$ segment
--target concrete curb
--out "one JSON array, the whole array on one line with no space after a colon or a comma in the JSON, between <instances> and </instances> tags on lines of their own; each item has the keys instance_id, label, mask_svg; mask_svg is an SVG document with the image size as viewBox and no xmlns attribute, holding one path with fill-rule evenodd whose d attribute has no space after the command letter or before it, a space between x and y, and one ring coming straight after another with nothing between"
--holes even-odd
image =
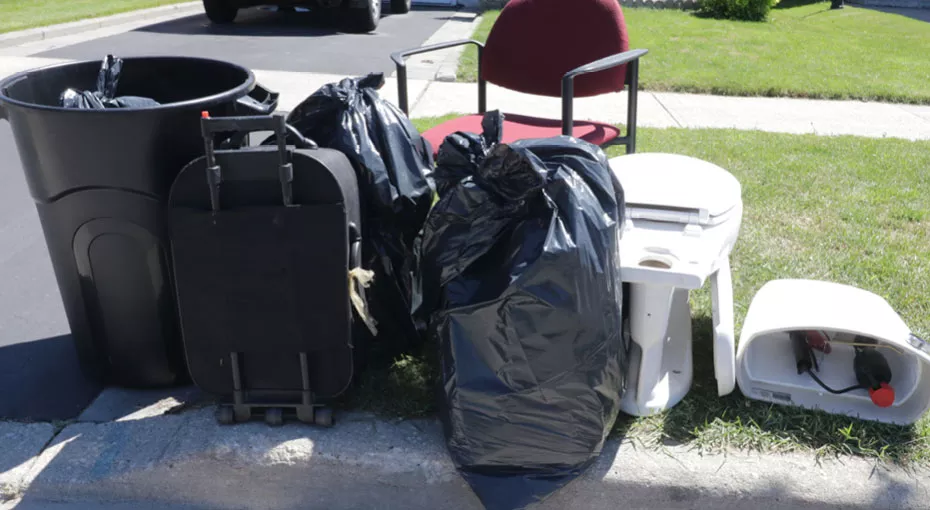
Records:
<instances>
[{"instance_id":1,"label":"concrete curb","mask_svg":"<svg viewBox=\"0 0 930 510\"><path fill-rule=\"evenodd\" d=\"M466 46L459 46L424 54L411 56L407 61L408 79L437 80L447 82L455 81L459 58ZM449 19L429 38L420 46L426 46L463 39L470 39L483 18L473 10L463 9L456 11L450 11ZM390 76L396 77L396 70Z\"/></svg>"},{"instance_id":2,"label":"concrete curb","mask_svg":"<svg viewBox=\"0 0 930 510\"><path fill-rule=\"evenodd\" d=\"M48 508L67 502L70 508L188 508L213 509L242 508L291 509L423 509L478 510L482 506L457 473L445 449L440 426L435 420L386 421L360 412L339 416L335 428L323 429L297 424L274 428L258 422L223 427L215 423L212 406L174 415L152 416L142 412L139 418L106 423L76 423L64 428L12 484L21 490L4 495L17 501L17 508ZM811 454L767 455L740 453L707 456L678 445L659 451L640 447L629 441L609 441L601 458L585 475L540 505L535 510L572 508L595 509L742 509L924 509L930 493L926 484L930 471L911 472L856 458L817 461Z\"/></svg>"},{"instance_id":3,"label":"concrete curb","mask_svg":"<svg viewBox=\"0 0 930 510\"><path fill-rule=\"evenodd\" d=\"M0 34L0 48L16 46L21 44L40 41L56 37L71 35L107 27L161 17L174 14L181 16L203 12L202 2L188 2L183 3L140 10L104 17L79 21Z\"/></svg>"},{"instance_id":4,"label":"concrete curb","mask_svg":"<svg viewBox=\"0 0 930 510\"><path fill-rule=\"evenodd\" d=\"M470 39L481 23L483 18L477 14L469 12L465 12L458 15L444 25L445 30L441 32L448 38L447 41L458 39ZM453 49L446 53L434 77L438 81L456 81L459 62L460 57L466 48L466 46L461 46ZM459 26L456 27L449 24L458 22ZM447 42L445 41L434 41L437 42Z\"/></svg>"}]
</instances>

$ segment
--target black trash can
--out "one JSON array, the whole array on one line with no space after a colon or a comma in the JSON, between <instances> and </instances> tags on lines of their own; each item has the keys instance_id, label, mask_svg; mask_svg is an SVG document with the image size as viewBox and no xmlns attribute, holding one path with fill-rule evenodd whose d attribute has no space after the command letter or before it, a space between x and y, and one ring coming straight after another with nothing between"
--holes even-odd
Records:
<instances>
[{"instance_id":1,"label":"black trash can","mask_svg":"<svg viewBox=\"0 0 930 510\"><path fill-rule=\"evenodd\" d=\"M77 351L86 374L98 381L136 387L169 386L187 379L171 275L165 205L172 180L186 164L204 152L199 120L203 110L214 116L269 114L276 106L277 96L257 86L252 71L230 63L206 59L170 57L125 58L117 94L154 98L161 106L142 109L81 110L60 108L60 96L65 89L95 90L100 61L69 63L19 73L0 82L0 116L9 120L31 194L34 198Z\"/></svg>"}]
</instances>

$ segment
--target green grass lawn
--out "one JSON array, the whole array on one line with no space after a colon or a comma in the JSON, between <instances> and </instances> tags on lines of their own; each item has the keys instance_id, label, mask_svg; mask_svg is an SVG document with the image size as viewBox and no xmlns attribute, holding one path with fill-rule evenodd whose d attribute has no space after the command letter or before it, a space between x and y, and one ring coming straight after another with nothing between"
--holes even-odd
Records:
<instances>
[{"instance_id":1,"label":"green grass lawn","mask_svg":"<svg viewBox=\"0 0 930 510\"><path fill-rule=\"evenodd\" d=\"M185 2L190 0L0 0L0 33L85 19L114 14L140 9Z\"/></svg>"},{"instance_id":2,"label":"green grass lawn","mask_svg":"<svg viewBox=\"0 0 930 510\"><path fill-rule=\"evenodd\" d=\"M828 280L859 286L884 296L917 334L930 337L930 303L925 296L930 284L930 176L930 142L762 133L730 130L640 129L638 137L639 150L681 153L711 161L731 171L742 183L745 209L742 228L732 259L737 335L752 297L765 282L779 278L806 278ZM748 400L738 390L724 398L717 398L712 365L712 321L709 289L692 293L695 346L695 373L692 391L679 405L664 414L643 419L621 416L614 432L652 446L682 442L710 452L732 448L766 451L812 450L822 455L853 454L903 462L930 463L930 415L912 427L891 426ZM433 353L417 353L363 376L348 404L395 416L420 416L435 413L435 398L430 382L436 375ZM435 118L414 121L421 130L435 123ZM611 157L621 154L622 146L609 149Z\"/></svg>"},{"instance_id":3,"label":"green grass lawn","mask_svg":"<svg viewBox=\"0 0 930 510\"><path fill-rule=\"evenodd\" d=\"M810 3L786 0L773 10L769 22L744 22L703 19L683 11L625 7L624 12L630 34L631 48L646 48L651 52L642 60L640 78L643 88L651 90L709 93L724 95L750 95L875 100L911 103L930 103L930 68L927 63L930 52L930 24L902 16L848 6L841 10L829 10L829 2ZM459 79L470 81L476 80L476 51L469 46L461 60ZM499 11L487 11L474 37L484 42Z\"/></svg>"}]
</instances>

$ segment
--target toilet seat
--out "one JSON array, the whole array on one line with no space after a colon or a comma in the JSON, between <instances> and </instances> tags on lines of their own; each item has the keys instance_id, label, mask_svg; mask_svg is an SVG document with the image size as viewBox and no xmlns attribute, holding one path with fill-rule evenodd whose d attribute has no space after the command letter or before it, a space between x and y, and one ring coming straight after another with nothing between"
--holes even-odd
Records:
<instances>
[{"instance_id":1,"label":"toilet seat","mask_svg":"<svg viewBox=\"0 0 930 510\"><path fill-rule=\"evenodd\" d=\"M662 283L679 288L694 289L701 288L708 277L718 271L735 243L742 216L741 184L733 175L716 165L693 157L663 153L640 153L611 158L610 164L624 191L625 213L621 258L624 282ZM659 271L654 268L655 264L671 266Z\"/></svg>"},{"instance_id":2,"label":"toilet seat","mask_svg":"<svg viewBox=\"0 0 930 510\"><path fill-rule=\"evenodd\" d=\"M627 218L710 227L730 221L741 202L741 185L730 173L711 163L692 157L674 154L656 153L639 153L611 159L611 166L622 185L625 197Z\"/></svg>"}]
</instances>

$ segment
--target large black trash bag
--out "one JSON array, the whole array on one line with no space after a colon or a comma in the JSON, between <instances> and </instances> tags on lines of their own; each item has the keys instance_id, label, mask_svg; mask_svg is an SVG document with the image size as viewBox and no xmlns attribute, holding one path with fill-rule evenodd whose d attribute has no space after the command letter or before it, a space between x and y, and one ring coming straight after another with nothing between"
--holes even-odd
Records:
<instances>
[{"instance_id":1,"label":"large black trash bag","mask_svg":"<svg viewBox=\"0 0 930 510\"><path fill-rule=\"evenodd\" d=\"M604 153L594 145L568 137L522 141L488 148L488 141L500 135L486 132L484 138L459 134L447 138L440 150L437 185L445 191L427 219L418 251L418 318L427 318L432 339L440 346L443 396L440 411L449 450L456 465L488 510L518 509L541 500L577 477L597 458L614 423L626 382L626 352L621 333L622 286L620 282L618 248L624 203L622 189L611 172ZM463 162L473 157L474 165L443 168L442 161ZM486 127L499 125L497 112L489 114ZM460 182L440 182L439 175Z\"/></svg>"},{"instance_id":2,"label":"large black trash bag","mask_svg":"<svg viewBox=\"0 0 930 510\"><path fill-rule=\"evenodd\" d=\"M337 83L327 84L312 94L288 115L287 122L320 146L340 150L348 156L357 171L363 210L363 266L375 272L374 282L367 293L370 311L377 323L378 335L400 349L413 345L419 337L410 316L413 264L413 244L432 205L434 194L428 177L433 165L432 150L402 111L380 97L377 91L384 85L383 73L373 73L361 78L347 78Z\"/></svg>"},{"instance_id":3,"label":"large black trash bag","mask_svg":"<svg viewBox=\"0 0 930 510\"><path fill-rule=\"evenodd\" d=\"M123 65L123 60L112 55L107 55L103 60L98 74L96 90L92 91L83 91L72 89L66 89L61 95L61 106L66 108L81 109L136 108L144 108L160 105L157 101L149 98L134 96L116 97L119 80Z\"/></svg>"}]
</instances>

